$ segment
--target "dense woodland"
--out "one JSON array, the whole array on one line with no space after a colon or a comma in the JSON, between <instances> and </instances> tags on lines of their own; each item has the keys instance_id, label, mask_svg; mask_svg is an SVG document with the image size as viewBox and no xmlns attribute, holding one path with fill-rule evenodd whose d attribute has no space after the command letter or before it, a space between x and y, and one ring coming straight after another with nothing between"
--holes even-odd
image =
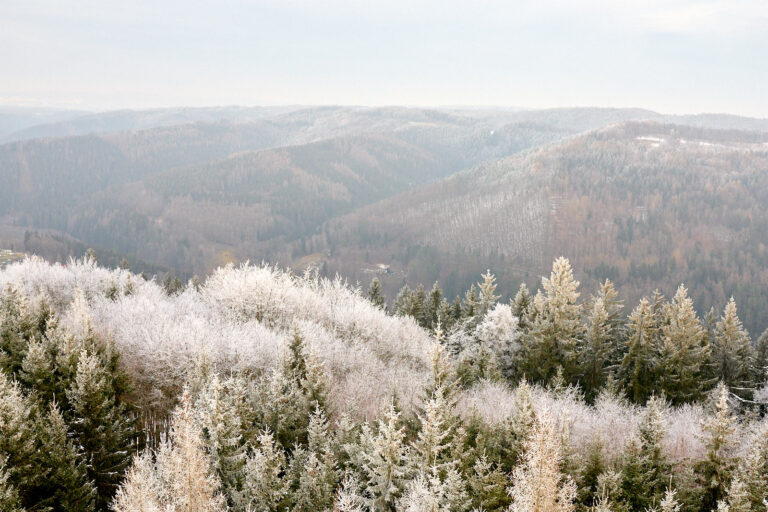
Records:
<instances>
[{"instance_id":1,"label":"dense woodland","mask_svg":"<svg viewBox=\"0 0 768 512\"><path fill-rule=\"evenodd\" d=\"M34 257L0 270L0 510L133 511L539 511L766 511L768 494L768 421L764 416L767 402L768 334L754 340L742 326L734 300L712 317L699 318L683 285L668 299L652 291L635 306L625 308L609 280L588 296L582 290L568 261L559 257L533 293L522 286L511 301L502 301L494 274L486 271L459 301L449 302L435 285L431 290L403 288L392 305L385 302L378 279L366 291L310 272L300 276L268 266L227 266L183 286L164 286L123 269L107 270L90 258L56 266Z\"/></svg>"}]
</instances>

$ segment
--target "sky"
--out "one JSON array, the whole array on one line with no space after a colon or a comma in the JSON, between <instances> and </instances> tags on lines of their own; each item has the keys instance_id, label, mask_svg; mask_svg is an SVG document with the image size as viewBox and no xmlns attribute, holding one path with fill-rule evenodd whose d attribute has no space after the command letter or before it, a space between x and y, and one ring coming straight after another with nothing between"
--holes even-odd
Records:
<instances>
[{"instance_id":1,"label":"sky","mask_svg":"<svg viewBox=\"0 0 768 512\"><path fill-rule=\"evenodd\" d=\"M93 110L179 106L320 104L446 106L493 106L527 108L578 106L642 107L670 114L720 112L768 118L768 0L667 0L625 1L567 0L489 1L349 0L178 1L150 0L0 0L0 105L76 108Z\"/></svg>"}]
</instances>

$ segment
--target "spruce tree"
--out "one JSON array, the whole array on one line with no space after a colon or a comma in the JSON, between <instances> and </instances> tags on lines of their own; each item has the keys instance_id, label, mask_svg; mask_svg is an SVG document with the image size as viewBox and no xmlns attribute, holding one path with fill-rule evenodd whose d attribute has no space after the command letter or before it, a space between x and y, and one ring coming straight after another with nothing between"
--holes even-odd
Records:
<instances>
[{"instance_id":1,"label":"spruce tree","mask_svg":"<svg viewBox=\"0 0 768 512\"><path fill-rule=\"evenodd\" d=\"M609 323L609 317L602 298L598 298L594 302L587 321L587 327L583 342L579 350L579 361L581 369L580 380L587 399L590 403L594 400L605 382L607 369L612 355L612 343L611 334L612 330Z\"/></svg>"},{"instance_id":2,"label":"spruce tree","mask_svg":"<svg viewBox=\"0 0 768 512\"><path fill-rule=\"evenodd\" d=\"M6 479L8 488L13 487L21 498L25 506L34 502L31 490L40 476L36 473L40 468L33 464L36 451L33 410L32 405L22 392L19 386L8 378L4 373L0 371L0 457L4 459L6 470Z\"/></svg>"},{"instance_id":3,"label":"spruce tree","mask_svg":"<svg viewBox=\"0 0 768 512\"><path fill-rule=\"evenodd\" d=\"M483 278L482 282L478 283L479 295L479 312L480 316L483 316L493 309L500 297L495 294L497 286L495 276L488 270L480 276Z\"/></svg>"},{"instance_id":4,"label":"spruce tree","mask_svg":"<svg viewBox=\"0 0 768 512\"><path fill-rule=\"evenodd\" d=\"M534 316L528 332L523 338L520 362L521 369L527 377L537 382L546 383L554 376L559 365L563 367L566 383L574 382L578 372L577 350L583 335L583 328L581 324L581 307L577 302L579 295L578 289L579 283L573 277L571 266L567 259L560 257L554 263L550 279L542 278L543 291L538 292L531 307Z\"/></svg>"},{"instance_id":5,"label":"spruce tree","mask_svg":"<svg viewBox=\"0 0 768 512\"><path fill-rule=\"evenodd\" d=\"M99 509L106 507L112 499L118 487L123 473L130 463L130 455L136 435L133 423L124 404L119 400L109 374L98 356L82 350L77 365L77 373L67 394L71 409L69 415L74 438L83 451L87 464L89 479L93 481L98 491L96 504Z\"/></svg>"},{"instance_id":6,"label":"spruce tree","mask_svg":"<svg viewBox=\"0 0 768 512\"><path fill-rule=\"evenodd\" d=\"M115 512L161 512L167 510L176 510L171 506L166 507L164 503L166 491L152 459L151 453L147 450L134 458L131 466L127 472L124 480L117 492L113 501L111 509Z\"/></svg>"},{"instance_id":7,"label":"spruce tree","mask_svg":"<svg viewBox=\"0 0 768 512\"><path fill-rule=\"evenodd\" d=\"M574 500L576 496L576 487L571 479L562 475L560 466L563 461L561 440L558 435L554 420L548 411L537 416L536 422L530 437L526 443L522 462L516 467L512 475L512 486L510 490L512 501L509 512L569 512L574 510Z\"/></svg>"},{"instance_id":8,"label":"spruce tree","mask_svg":"<svg viewBox=\"0 0 768 512\"><path fill-rule=\"evenodd\" d=\"M733 455L734 445L733 435L736 421L731 414L728 402L729 393L726 385L721 382L713 392L716 399L715 413L707 419L703 426L706 453L705 458L696 465L695 469L701 488L701 511L707 511L714 510L717 506L718 502L723 499L730 481L735 464L735 459Z\"/></svg>"},{"instance_id":9,"label":"spruce tree","mask_svg":"<svg viewBox=\"0 0 768 512\"><path fill-rule=\"evenodd\" d=\"M732 296L722 317L716 324L712 348L712 355L713 365L716 376L730 388L740 390L743 397L750 397L754 385L752 371L753 353L749 336L738 317L735 301Z\"/></svg>"},{"instance_id":10,"label":"spruce tree","mask_svg":"<svg viewBox=\"0 0 768 512\"><path fill-rule=\"evenodd\" d=\"M49 507L54 510L63 510L75 512L94 511L97 494L97 490L89 478L86 464L68 436L67 427L61 414L53 402L47 415L40 420L38 429L35 462L40 471L32 494L37 498L36 508Z\"/></svg>"},{"instance_id":11,"label":"spruce tree","mask_svg":"<svg viewBox=\"0 0 768 512\"><path fill-rule=\"evenodd\" d=\"M338 473L335 466L334 455L331 446L330 434L327 421L323 412L318 408L313 414L309 423L308 444L306 448L296 448L289 470L288 478L293 481L293 489L291 510L298 512L313 512L319 510L324 510L331 506L334 498L334 490L338 482Z\"/></svg>"},{"instance_id":12,"label":"spruce tree","mask_svg":"<svg viewBox=\"0 0 768 512\"><path fill-rule=\"evenodd\" d=\"M758 386L768 381L768 328L761 335L755 343L753 371L754 373L754 380Z\"/></svg>"},{"instance_id":13,"label":"spruce tree","mask_svg":"<svg viewBox=\"0 0 768 512\"><path fill-rule=\"evenodd\" d=\"M406 444L404 428L398 425L400 416L393 404L383 419L378 421L376 432L367 424L363 426L360 441L359 453L355 455L360 459L360 466L362 477L363 494L367 507L375 512L391 510L404 490L409 471L407 463L409 457Z\"/></svg>"},{"instance_id":14,"label":"spruce tree","mask_svg":"<svg viewBox=\"0 0 768 512\"><path fill-rule=\"evenodd\" d=\"M532 300L530 293L525 283L522 282L513 300L512 305L513 314L518 318L518 324L521 330L526 330L528 327L528 315Z\"/></svg>"},{"instance_id":15,"label":"spruce tree","mask_svg":"<svg viewBox=\"0 0 768 512\"><path fill-rule=\"evenodd\" d=\"M618 371L619 378L628 395L634 403L644 404L652 394L656 386L656 355L658 330L652 307L647 299L643 298L640 303L631 313L629 319L629 335L626 345L625 353Z\"/></svg>"},{"instance_id":16,"label":"spruce tree","mask_svg":"<svg viewBox=\"0 0 768 512\"><path fill-rule=\"evenodd\" d=\"M285 469L286 460L283 451L277 446L271 433L265 430L258 436L258 446L254 448L252 453L248 455L246 463L243 491L238 501L238 510L246 510L276 512L287 491L286 487L282 480L281 476Z\"/></svg>"},{"instance_id":17,"label":"spruce tree","mask_svg":"<svg viewBox=\"0 0 768 512\"><path fill-rule=\"evenodd\" d=\"M663 339L661 345L659 366L661 387L668 399L674 404L678 404L695 401L703 397L705 392L712 386L712 381L706 378L706 368L710 358L710 350L705 332L695 313L692 300L688 297L686 288L681 285L672 301L665 309L665 324L662 328Z\"/></svg>"},{"instance_id":18,"label":"spruce tree","mask_svg":"<svg viewBox=\"0 0 768 512\"><path fill-rule=\"evenodd\" d=\"M23 512L20 499L17 490L10 481L10 476L7 470L5 459L0 459L0 510L7 512Z\"/></svg>"},{"instance_id":19,"label":"spruce tree","mask_svg":"<svg viewBox=\"0 0 768 512\"><path fill-rule=\"evenodd\" d=\"M367 293L370 301L377 307L383 310L386 310L386 302L384 297L381 283L378 277L374 277L370 285Z\"/></svg>"},{"instance_id":20,"label":"spruce tree","mask_svg":"<svg viewBox=\"0 0 768 512\"><path fill-rule=\"evenodd\" d=\"M764 423L761 426L755 437L749 445L749 450L740 462L735 474L734 480L737 478L743 483L751 506L751 510L758 511L763 511L763 501L768 499L768 424Z\"/></svg>"},{"instance_id":21,"label":"spruce tree","mask_svg":"<svg viewBox=\"0 0 768 512\"><path fill-rule=\"evenodd\" d=\"M214 468L222 484L222 490L230 505L234 502L242 484L245 462L245 452L241 432L241 421L237 405L233 399L233 394L229 390L233 383L222 383L217 375L213 375L202 391L195 404L195 409L199 423L202 429L204 442Z\"/></svg>"}]
</instances>

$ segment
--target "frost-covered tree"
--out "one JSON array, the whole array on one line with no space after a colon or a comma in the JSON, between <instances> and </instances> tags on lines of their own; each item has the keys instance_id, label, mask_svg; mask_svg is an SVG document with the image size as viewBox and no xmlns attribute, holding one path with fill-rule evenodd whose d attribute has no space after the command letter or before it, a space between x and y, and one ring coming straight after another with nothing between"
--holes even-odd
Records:
<instances>
[{"instance_id":1,"label":"frost-covered tree","mask_svg":"<svg viewBox=\"0 0 768 512\"><path fill-rule=\"evenodd\" d=\"M97 507L102 508L110 503L117 489L123 473L130 464L131 451L135 445L136 432L125 406L120 402L108 373L97 355L82 351L78 360L76 376L66 394L71 408L70 414L73 437L82 449L87 460L88 476L94 483L98 492Z\"/></svg>"},{"instance_id":2,"label":"frost-covered tree","mask_svg":"<svg viewBox=\"0 0 768 512\"><path fill-rule=\"evenodd\" d=\"M469 504L460 474L454 469L450 470L445 477L441 478L436 468L430 468L428 472L420 471L408 485L405 493L398 503L396 508L397 512L440 512L444 511L457 512L465 512L468 508Z\"/></svg>"},{"instance_id":3,"label":"frost-covered tree","mask_svg":"<svg viewBox=\"0 0 768 512\"><path fill-rule=\"evenodd\" d=\"M611 336L612 331L609 321L609 316L602 298L597 298L593 303L587 322L588 323L583 342L579 348L580 380L587 399L592 402L605 383L608 367L611 361L614 341Z\"/></svg>"},{"instance_id":4,"label":"frost-covered tree","mask_svg":"<svg viewBox=\"0 0 768 512\"><path fill-rule=\"evenodd\" d=\"M395 503L404 490L409 473L408 464L409 455L405 440L404 428L398 425L400 415L392 405L389 410L383 418L377 422L376 432L369 424L363 425L360 441L360 446L352 449L359 451L353 456L358 459L361 472L361 483L366 506L375 512L379 512L393 509Z\"/></svg>"},{"instance_id":5,"label":"frost-covered tree","mask_svg":"<svg viewBox=\"0 0 768 512\"><path fill-rule=\"evenodd\" d=\"M577 349L583 334L583 328L581 324L581 307L577 302L579 295L578 289L579 283L573 277L571 266L567 259L561 257L555 261L549 278L542 278L542 291L537 292L532 305L533 318L528 333L523 338L520 362L522 372L529 378L537 382L546 382L555 375L558 366L562 365L567 383L573 381L578 373Z\"/></svg>"},{"instance_id":6,"label":"frost-covered tree","mask_svg":"<svg viewBox=\"0 0 768 512\"><path fill-rule=\"evenodd\" d=\"M334 491L338 482L338 477L327 420L321 410L317 409L310 419L308 434L308 447L297 447L294 451L287 478L292 481L291 509L296 512L309 512L326 509L332 504L334 497Z\"/></svg>"},{"instance_id":7,"label":"frost-covered tree","mask_svg":"<svg viewBox=\"0 0 768 512\"><path fill-rule=\"evenodd\" d=\"M763 503L768 497L768 423L763 423L749 446L748 452L741 460L735 473L734 482L737 478L742 483L747 493L752 511L763 511Z\"/></svg>"},{"instance_id":8,"label":"frost-covered tree","mask_svg":"<svg viewBox=\"0 0 768 512\"><path fill-rule=\"evenodd\" d=\"M563 461L561 440L554 420L549 411L542 411L537 417L532 433L526 444L522 462L516 467L512 475L512 485L510 491L512 501L508 512L569 512L574 510L574 500L576 496L576 487L572 480L561 473L560 466Z\"/></svg>"},{"instance_id":9,"label":"frost-covered tree","mask_svg":"<svg viewBox=\"0 0 768 512\"><path fill-rule=\"evenodd\" d=\"M635 403L644 404L652 394L656 386L656 365L657 337L658 333L657 323L652 306L648 299L643 298L629 316L629 333L623 358L618 369L618 376L627 394Z\"/></svg>"},{"instance_id":10,"label":"frost-covered tree","mask_svg":"<svg viewBox=\"0 0 768 512\"><path fill-rule=\"evenodd\" d=\"M4 459L0 459L0 510L8 512L23 512L20 499L17 490L9 480L10 476L7 471L6 462Z\"/></svg>"},{"instance_id":11,"label":"frost-covered tree","mask_svg":"<svg viewBox=\"0 0 768 512\"><path fill-rule=\"evenodd\" d=\"M241 419L232 387L237 384L233 379L223 384L218 375L214 374L201 392L195 403L195 410L198 421L202 429L206 450L211 458L212 464L222 484L222 489L229 502L233 503L242 485L246 455L242 435Z\"/></svg>"},{"instance_id":12,"label":"frost-covered tree","mask_svg":"<svg viewBox=\"0 0 768 512\"><path fill-rule=\"evenodd\" d=\"M162 512L175 510L171 504L165 504L165 491L156 469L155 464L149 451L145 451L134 457L132 464L128 471L122 484L115 496L112 506L113 512Z\"/></svg>"},{"instance_id":13,"label":"frost-covered tree","mask_svg":"<svg viewBox=\"0 0 768 512\"><path fill-rule=\"evenodd\" d=\"M521 330L527 330L528 326L528 315L532 300L530 293L525 283L522 282L512 302L512 308L513 314L519 319L519 326Z\"/></svg>"},{"instance_id":14,"label":"frost-covered tree","mask_svg":"<svg viewBox=\"0 0 768 512\"><path fill-rule=\"evenodd\" d=\"M732 296L720 320L716 324L712 347L713 368L717 377L731 389L735 388L742 391L742 396L749 395L749 391L754 387L752 367L753 357L751 341L738 316L735 302Z\"/></svg>"},{"instance_id":15,"label":"frost-covered tree","mask_svg":"<svg viewBox=\"0 0 768 512\"><path fill-rule=\"evenodd\" d=\"M383 292L382 286L380 280L375 276L371 282L371 283L367 292L368 298L375 306L384 310L386 309L386 301Z\"/></svg>"},{"instance_id":16,"label":"frost-covered tree","mask_svg":"<svg viewBox=\"0 0 768 512\"><path fill-rule=\"evenodd\" d=\"M162 486L162 494L164 505L173 509L192 512L218 512L227 510L226 499L220 492L221 484L206 452L201 430L195 419L190 397L185 394L179 407L175 413L169 441L162 445L157 457L156 466Z\"/></svg>"},{"instance_id":17,"label":"frost-covered tree","mask_svg":"<svg viewBox=\"0 0 768 512\"><path fill-rule=\"evenodd\" d=\"M706 451L705 458L696 465L696 473L701 486L701 510L706 511L716 509L718 503L724 497L734 469L735 461L734 453L735 443L733 436L736 425L736 419L732 416L728 402L729 394L727 386L721 382L714 391L716 401L714 414L707 419L703 426L703 439Z\"/></svg>"},{"instance_id":18,"label":"frost-covered tree","mask_svg":"<svg viewBox=\"0 0 768 512\"><path fill-rule=\"evenodd\" d=\"M495 276L488 269L486 273L481 275L482 279L482 282L478 283L479 295L479 308L478 313L481 317L492 310L500 297L495 294L497 285Z\"/></svg>"},{"instance_id":19,"label":"frost-covered tree","mask_svg":"<svg viewBox=\"0 0 768 512\"><path fill-rule=\"evenodd\" d=\"M506 508L510 503L510 499L506 489L508 482L508 476L496 466L495 467L484 454L475 460L475 462L467 482L469 489L469 494L472 510L483 510L487 511L502 510Z\"/></svg>"},{"instance_id":20,"label":"frost-covered tree","mask_svg":"<svg viewBox=\"0 0 768 512\"><path fill-rule=\"evenodd\" d=\"M286 486L282 479L282 475L285 469L286 462L284 453L276 444L272 434L265 430L258 436L258 444L248 456L246 461L245 474L242 493L237 502L237 509L272 512L276 512L287 492Z\"/></svg>"},{"instance_id":21,"label":"frost-covered tree","mask_svg":"<svg viewBox=\"0 0 768 512\"><path fill-rule=\"evenodd\" d=\"M34 429L34 418L32 414L32 406L17 384L6 377L4 373L0 371L0 456L5 460L7 486L16 488L26 505L27 495L35 484L37 468L33 465L34 455L36 451Z\"/></svg>"},{"instance_id":22,"label":"frost-covered tree","mask_svg":"<svg viewBox=\"0 0 768 512\"><path fill-rule=\"evenodd\" d=\"M503 375L508 378L513 377L515 370L515 358L520 348L519 338L520 334L518 327L518 318L514 316L511 307L505 304L496 304L485 316L475 329L475 336L483 348L493 356Z\"/></svg>"},{"instance_id":23,"label":"frost-covered tree","mask_svg":"<svg viewBox=\"0 0 768 512\"><path fill-rule=\"evenodd\" d=\"M718 512L752 512L752 506L749 494L744 482L738 477L733 478L728 488L725 498L718 502L717 509Z\"/></svg>"},{"instance_id":24,"label":"frost-covered tree","mask_svg":"<svg viewBox=\"0 0 768 512\"><path fill-rule=\"evenodd\" d=\"M97 490L89 477L86 464L78 450L68 437L67 425L57 407L52 403L47 415L39 421L35 459L35 464L40 470L31 494L36 497L35 509L49 507L53 510L63 510L75 512L95 511Z\"/></svg>"},{"instance_id":25,"label":"frost-covered tree","mask_svg":"<svg viewBox=\"0 0 768 512\"><path fill-rule=\"evenodd\" d=\"M620 500L631 510L641 510L658 505L665 494L671 472L671 465L664 454L662 443L666 431L664 423L664 412L665 406L661 398L652 397L648 402L638 429L637 435L632 437L627 445L622 464Z\"/></svg>"},{"instance_id":26,"label":"frost-covered tree","mask_svg":"<svg viewBox=\"0 0 768 512\"><path fill-rule=\"evenodd\" d=\"M695 313L692 300L688 297L686 288L681 285L672 301L665 309L665 324L662 328L662 341L660 349L659 364L660 385L667 398L674 404L689 402L701 399L712 384L706 377L710 354L706 333Z\"/></svg>"}]
</instances>

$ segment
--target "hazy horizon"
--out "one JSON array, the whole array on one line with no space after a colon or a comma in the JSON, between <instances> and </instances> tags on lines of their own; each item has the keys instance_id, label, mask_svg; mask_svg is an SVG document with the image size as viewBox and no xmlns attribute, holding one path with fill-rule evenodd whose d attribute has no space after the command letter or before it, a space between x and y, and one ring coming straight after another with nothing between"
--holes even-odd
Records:
<instances>
[{"instance_id":1,"label":"hazy horizon","mask_svg":"<svg viewBox=\"0 0 768 512\"><path fill-rule=\"evenodd\" d=\"M0 62L4 70L0 106L51 107L102 111L106 110L227 105L393 105L454 108L469 105L481 108L501 106L528 109L579 107L643 108L670 114L722 113L768 118L768 98L761 92L768 79L768 67L757 65L768 49L768 5L754 1L653 1L641 7L624 1L605 6L596 1L575 3L553 0L533 5L488 1L472 8L456 2L397 2L356 4L345 0L334 0L321 6L299 1L224 2L213 6L203 2L121 3L87 1L65 6L46 0L0 5Z\"/></svg>"}]
</instances>

